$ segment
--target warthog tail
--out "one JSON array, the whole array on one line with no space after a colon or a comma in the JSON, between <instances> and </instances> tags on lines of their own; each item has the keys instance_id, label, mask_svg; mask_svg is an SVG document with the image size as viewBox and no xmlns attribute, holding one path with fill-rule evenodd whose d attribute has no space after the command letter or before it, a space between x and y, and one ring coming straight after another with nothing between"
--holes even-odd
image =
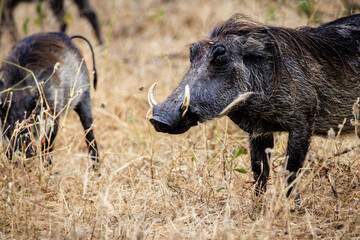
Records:
<instances>
[{"instance_id":1,"label":"warthog tail","mask_svg":"<svg viewBox=\"0 0 360 240\"><path fill-rule=\"evenodd\" d=\"M70 39L79 38L85 40L88 44L91 50L93 63L93 79L94 89L96 89L97 83L97 75L95 61L95 56L92 45L91 44L89 40L83 36L81 35L74 35L70 36Z\"/></svg>"}]
</instances>

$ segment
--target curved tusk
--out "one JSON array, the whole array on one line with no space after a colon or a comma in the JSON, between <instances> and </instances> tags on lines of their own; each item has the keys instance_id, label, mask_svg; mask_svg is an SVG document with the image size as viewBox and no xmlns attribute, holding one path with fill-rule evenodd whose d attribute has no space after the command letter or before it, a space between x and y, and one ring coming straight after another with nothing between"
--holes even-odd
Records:
<instances>
[{"instance_id":1,"label":"curved tusk","mask_svg":"<svg viewBox=\"0 0 360 240\"><path fill-rule=\"evenodd\" d=\"M156 82L149 88L148 95L148 102L151 108L153 108L157 103L155 99L153 93L154 95L154 89L157 84L157 82Z\"/></svg>"},{"instance_id":2,"label":"curved tusk","mask_svg":"<svg viewBox=\"0 0 360 240\"><path fill-rule=\"evenodd\" d=\"M184 118L188 110L190 103L190 90L188 85L186 85L185 88L185 92L183 104L182 103L181 110L183 111L182 116L182 118Z\"/></svg>"}]
</instances>

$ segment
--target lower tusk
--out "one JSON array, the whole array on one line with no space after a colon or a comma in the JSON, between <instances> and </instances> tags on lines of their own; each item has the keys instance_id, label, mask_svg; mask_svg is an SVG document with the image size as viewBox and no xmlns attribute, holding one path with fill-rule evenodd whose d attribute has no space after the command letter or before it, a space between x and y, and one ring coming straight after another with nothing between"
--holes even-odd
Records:
<instances>
[{"instance_id":1,"label":"lower tusk","mask_svg":"<svg viewBox=\"0 0 360 240\"><path fill-rule=\"evenodd\" d=\"M185 88L185 92L183 104L182 103L181 110L183 111L182 116L182 118L184 118L188 110L190 103L190 90L188 85L186 85Z\"/></svg>"},{"instance_id":2,"label":"lower tusk","mask_svg":"<svg viewBox=\"0 0 360 240\"><path fill-rule=\"evenodd\" d=\"M221 116L225 115L233 108L238 104L247 100L249 96L250 96L255 92L248 92L244 93L240 95L231 103L218 115Z\"/></svg>"},{"instance_id":3,"label":"lower tusk","mask_svg":"<svg viewBox=\"0 0 360 240\"><path fill-rule=\"evenodd\" d=\"M148 95L148 102L151 108L153 108L157 103L155 99L153 93L154 95L154 89L157 84L157 82L156 82L149 88Z\"/></svg>"},{"instance_id":4,"label":"lower tusk","mask_svg":"<svg viewBox=\"0 0 360 240\"><path fill-rule=\"evenodd\" d=\"M182 114L182 120L184 118L188 110L187 108Z\"/></svg>"}]
</instances>

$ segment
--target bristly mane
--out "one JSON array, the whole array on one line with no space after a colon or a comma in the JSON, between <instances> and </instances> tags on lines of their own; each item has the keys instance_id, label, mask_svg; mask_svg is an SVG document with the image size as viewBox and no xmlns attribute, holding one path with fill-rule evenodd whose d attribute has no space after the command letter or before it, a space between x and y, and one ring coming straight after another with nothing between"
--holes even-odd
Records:
<instances>
[{"instance_id":1,"label":"bristly mane","mask_svg":"<svg viewBox=\"0 0 360 240\"><path fill-rule=\"evenodd\" d=\"M11 51L9 55L6 59L6 61L11 62L22 67L27 68L34 71L46 68L52 67L58 62L62 63L63 61L58 57L62 52L65 46L63 42L45 34L40 34L36 37L26 38L18 43ZM4 71L17 72L20 79L15 78L13 79L7 79L7 82L11 84L15 84L20 81L25 72L16 66L7 63L3 63L0 71Z\"/></svg>"},{"instance_id":2,"label":"bristly mane","mask_svg":"<svg viewBox=\"0 0 360 240\"><path fill-rule=\"evenodd\" d=\"M239 14L235 14L230 19L215 27L210 36L210 39L232 35L245 36L254 33L265 33L268 38L266 44L268 49L263 51L268 51L272 55L273 65L273 83L275 87L282 78L282 74L287 74L291 75L286 66L283 57L285 53L293 55L295 59L299 59L304 64L300 64L304 72L309 78L313 79L311 71L311 64L316 62L327 69L331 69L333 74L332 79L338 81L345 81L349 74L355 72L350 64L349 60L355 57L360 57L360 54L356 44L347 44L346 46L342 44L345 37L340 35L336 32L332 35L327 33L325 38L321 32L322 26L315 28L306 27L302 28L287 28L270 26L259 23L252 20ZM322 28L328 27L332 23L328 23ZM359 25L357 31L360 30Z\"/></svg>"}]
</instances>

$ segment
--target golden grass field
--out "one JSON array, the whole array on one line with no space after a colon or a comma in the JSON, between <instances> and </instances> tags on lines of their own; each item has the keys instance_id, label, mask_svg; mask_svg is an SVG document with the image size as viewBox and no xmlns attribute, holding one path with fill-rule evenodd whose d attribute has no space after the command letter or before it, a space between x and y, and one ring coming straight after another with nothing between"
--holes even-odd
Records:
<instances>
[{"instance_id":1,"label":"golden grass field","mask_svg":"<svg viewBox=\"0 0 360 240\"><path fill-rule=\"evenodd\" d=\"M79 18L77 9L71 1L66 1L66 7L72 18L67 33L72 34L81 34L89 38L95 45L99 81L97 90L92 92L92 98L95 134L99 145L102 163L98 174L92 170L81 124L75 112L70 112L57 136L52 168L47 168L37 159L30 161L25 167L9 162L2 150L0 161L0 239L360 239L360 157L359 140L353 135L343 136L333 139L314 137L299 182L299 189L302 197L300 206L295 206L292 199L285 198L284 155L287 139L287 133L276 134L268 190L262 199L255 199L247 135L226 117L194 127L183 135L170 135L156 132L145 117L148 110L147 91L153 82L158 82L155 96L159 102L164 100L179 83L189 67L188 48L190 43L206 38L214 26L237 12L244 14L258 21L280 26L293 27L306 25L309 21L306 16L300 16L297 11L298 1L234 0L219 1L211 0L165 0L131 1L117 0L99 1L91 0L91 4L95 8L101 23L102 33L107 42L102 46L98 46L87 21ZM29 17L29 33L58 30L58 26L46 5L44 11L49 14L41 28L32 23L35 18L35 4L21 4L15 12L18 29L24 37L21 24ZM319 0L315 11L323 13L319 18L323 22L335 19L344 12L340 0ZM2 40L0 52L3 60L13 44L6 35ZM92 66L90 53L86 45L76 40L86 59L88 67ZM241 148L244 152L230 163L230 160ZM245 169L247 173L236 172L234 168ZM353 149L345 154L338 154L347 149Z\"/></svg>"}]
</instances>

